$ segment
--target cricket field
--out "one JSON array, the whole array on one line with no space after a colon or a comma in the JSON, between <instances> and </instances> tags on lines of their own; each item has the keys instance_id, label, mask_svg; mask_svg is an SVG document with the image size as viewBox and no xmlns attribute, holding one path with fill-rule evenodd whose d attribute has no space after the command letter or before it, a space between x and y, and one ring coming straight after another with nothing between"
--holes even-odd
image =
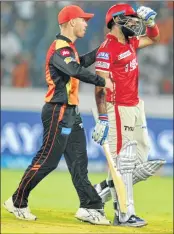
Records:
<instances>
[{"instance_id":1,"label":"cricket field","mask_svg":"<svg viewBox=\"0 0 174 234\"><path fill-rule=\"evenodd\" d=\"M58 172L56 171L47 176L30 194L29 204L33 214L34 214L38 217L37 221L27 221L17 220L13 215L9 213L2 207L2 203L14 192L21 178L23 171L7 170L1 170L1 233L79 233L154 233L167 233L165 234L173 233L173 177L154 177L145 182L141 182L134 186L135 207L136 207L136 214L148 221L148 225L141 228L131 228L108 226L98 226L78 221L74 216L79 206L79 202L74 188L72 184L70 176L68 172ZM106 173L100 174L89 173L89 177L92 183L97 183L102 180L107 176ZM113 219L113 214L112 203L110 200L105 207L106 216L111 220Z\"/></svg>"}]
</instances>

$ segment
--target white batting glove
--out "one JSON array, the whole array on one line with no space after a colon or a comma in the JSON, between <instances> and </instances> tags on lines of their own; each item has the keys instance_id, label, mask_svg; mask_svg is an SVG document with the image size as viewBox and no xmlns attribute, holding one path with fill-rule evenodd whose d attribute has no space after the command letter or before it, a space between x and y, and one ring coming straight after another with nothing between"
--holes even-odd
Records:
<instances>
[{"instance_id":1,"label":"white batting glove","mask_svg":"<svg viewBox=\"0 0 174 234\"><path fill-rule=\"evenodd\" d=\"M109 129L108 117L107 114L99 114L99 118L93 131L92 136L93 140L101 145L103 145L107 137Z\"/></svg>"},{"instance_id":2,"label":"white batting glove","mask_svg":"<svg viewBox=\"0 0 174 234\"><path fill-rule=\"evenodd\" d=\"M144 26L151 27L155 26L155 20L157 13L155 11L148 7L147 7L142 6L138 8L137 11L137 16L142 19L144 24L146 25Z\"/></svg>"}]
</instances>

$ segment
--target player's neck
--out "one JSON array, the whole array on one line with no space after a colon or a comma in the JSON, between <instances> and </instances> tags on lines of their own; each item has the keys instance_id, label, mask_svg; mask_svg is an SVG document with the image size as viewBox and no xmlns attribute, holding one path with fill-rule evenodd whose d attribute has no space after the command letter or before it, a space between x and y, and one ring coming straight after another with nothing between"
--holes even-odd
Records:
<instances>
[{"instance_id":1,"label":"player's neck","mask_svg":"<svg viewBox=\"0 0 174 234\"><path fill-rule=\"evenodd\" d=\"M110 34L114 35L118 40L120 43L125 44L126 44L126 39L123 33L122 33L115 31L111 31Z\"/></svg>"},{"instance_id":2,"label":"player's neck","mask_svg":"<svg viewBox=\"0 0 174 234\"><path fill-rule=\"evenodd\" d=\"M61 31L61 35L66 37L70 39L73 43L77 40L77 38L73 33L72 31L66 28L67 29L62 29Z\"/></svg>"}]
</instances>

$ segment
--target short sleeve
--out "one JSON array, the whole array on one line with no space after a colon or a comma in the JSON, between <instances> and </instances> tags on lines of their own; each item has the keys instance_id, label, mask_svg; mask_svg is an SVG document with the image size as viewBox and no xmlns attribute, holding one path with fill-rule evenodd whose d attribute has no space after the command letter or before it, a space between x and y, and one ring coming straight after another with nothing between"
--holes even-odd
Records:
<instances>
[{"instance_id":1,"label":"short sleeve","mask_svg":"<svg viewBox=\"0 0 174 234\"><path fill-rule=\"evenodd\" d=\"M96 71L110 72L108 71L110 71L111 61L111 53L104 48L102 47L103 48L99 48L98 53L97 51L96 58L95 67Z\"/></svg>"},{"instance_id":2,"label":"short sleeve","mask_svg":"<svg viewBox=\"0 0 174 234\"><path fill-rule=\"evenodd\" d=\"M135 50L138 49L139 43L139 37L132 37L128 39L130 40L129 41L131 45L132 45Z\"/></svg>"}]
</instances>

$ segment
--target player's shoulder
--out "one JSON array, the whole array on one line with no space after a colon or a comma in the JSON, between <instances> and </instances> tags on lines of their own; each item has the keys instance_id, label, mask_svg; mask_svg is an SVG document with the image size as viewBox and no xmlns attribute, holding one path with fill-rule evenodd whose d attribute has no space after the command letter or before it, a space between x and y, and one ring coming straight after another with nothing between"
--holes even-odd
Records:
<instances>
[{"instance_id":1,"label":"player's shoulder","mask_svg":"<svg viewBox=\"0 0 174 234\"><path fill-rule=\"evenodd\" d=\"M74 52L70 45L67 41L60 39L56 39L55 42L55 52L59 54L60 56L65 57L74 56Z\"/></svg>"},{"instance_id":2,"label":"player's shoulder","mask_svg":"<svg viewBox=\"0 0 174 234\"><path fill-rule=\"evenodd\" d=\"M117 48L116 47L116 46L113 40L112 40L108 38L106 38L100 46L97 52L97 58L100 59L109 60L110 57L112 57L112 53L113 54L115 50L113 52L113 47Z\"/></svg>"},{"instance_id":3,"label":"player's shoulder","mask_svg":"<svg viewBox=\"0 0 174 234\"><path fill-rule=\"evenodd\" d=\"M129 41L130 43L135 41L139 41L140 37L138 36L131 36L133 37L129 37Z\"/></svg>"},{"instance_id":4,"label":"player's shoulder","mask_svg":"<svg viewBox=\"0 0 174 234\"><path fill-rule=\"evenodd\" d=\"M112 50L110 51L112 51L113 47L114 44L115 46L117 42L113 40L110 38L106 38L101 44L99 48L100 52L101 50L105 51L103 50L108 51Z\"/></svg>"},{"instance_id":5,"label":"player's shoulder","mask_svg":"<svg viewBox=\"0 0 174 234\"><path fill-rule=\"evenodd\" d=\"M71 48L68 42L64 40L60 39L56 39L55 42L56 50L64 48Z\"/></svg>"}]
</instances>

